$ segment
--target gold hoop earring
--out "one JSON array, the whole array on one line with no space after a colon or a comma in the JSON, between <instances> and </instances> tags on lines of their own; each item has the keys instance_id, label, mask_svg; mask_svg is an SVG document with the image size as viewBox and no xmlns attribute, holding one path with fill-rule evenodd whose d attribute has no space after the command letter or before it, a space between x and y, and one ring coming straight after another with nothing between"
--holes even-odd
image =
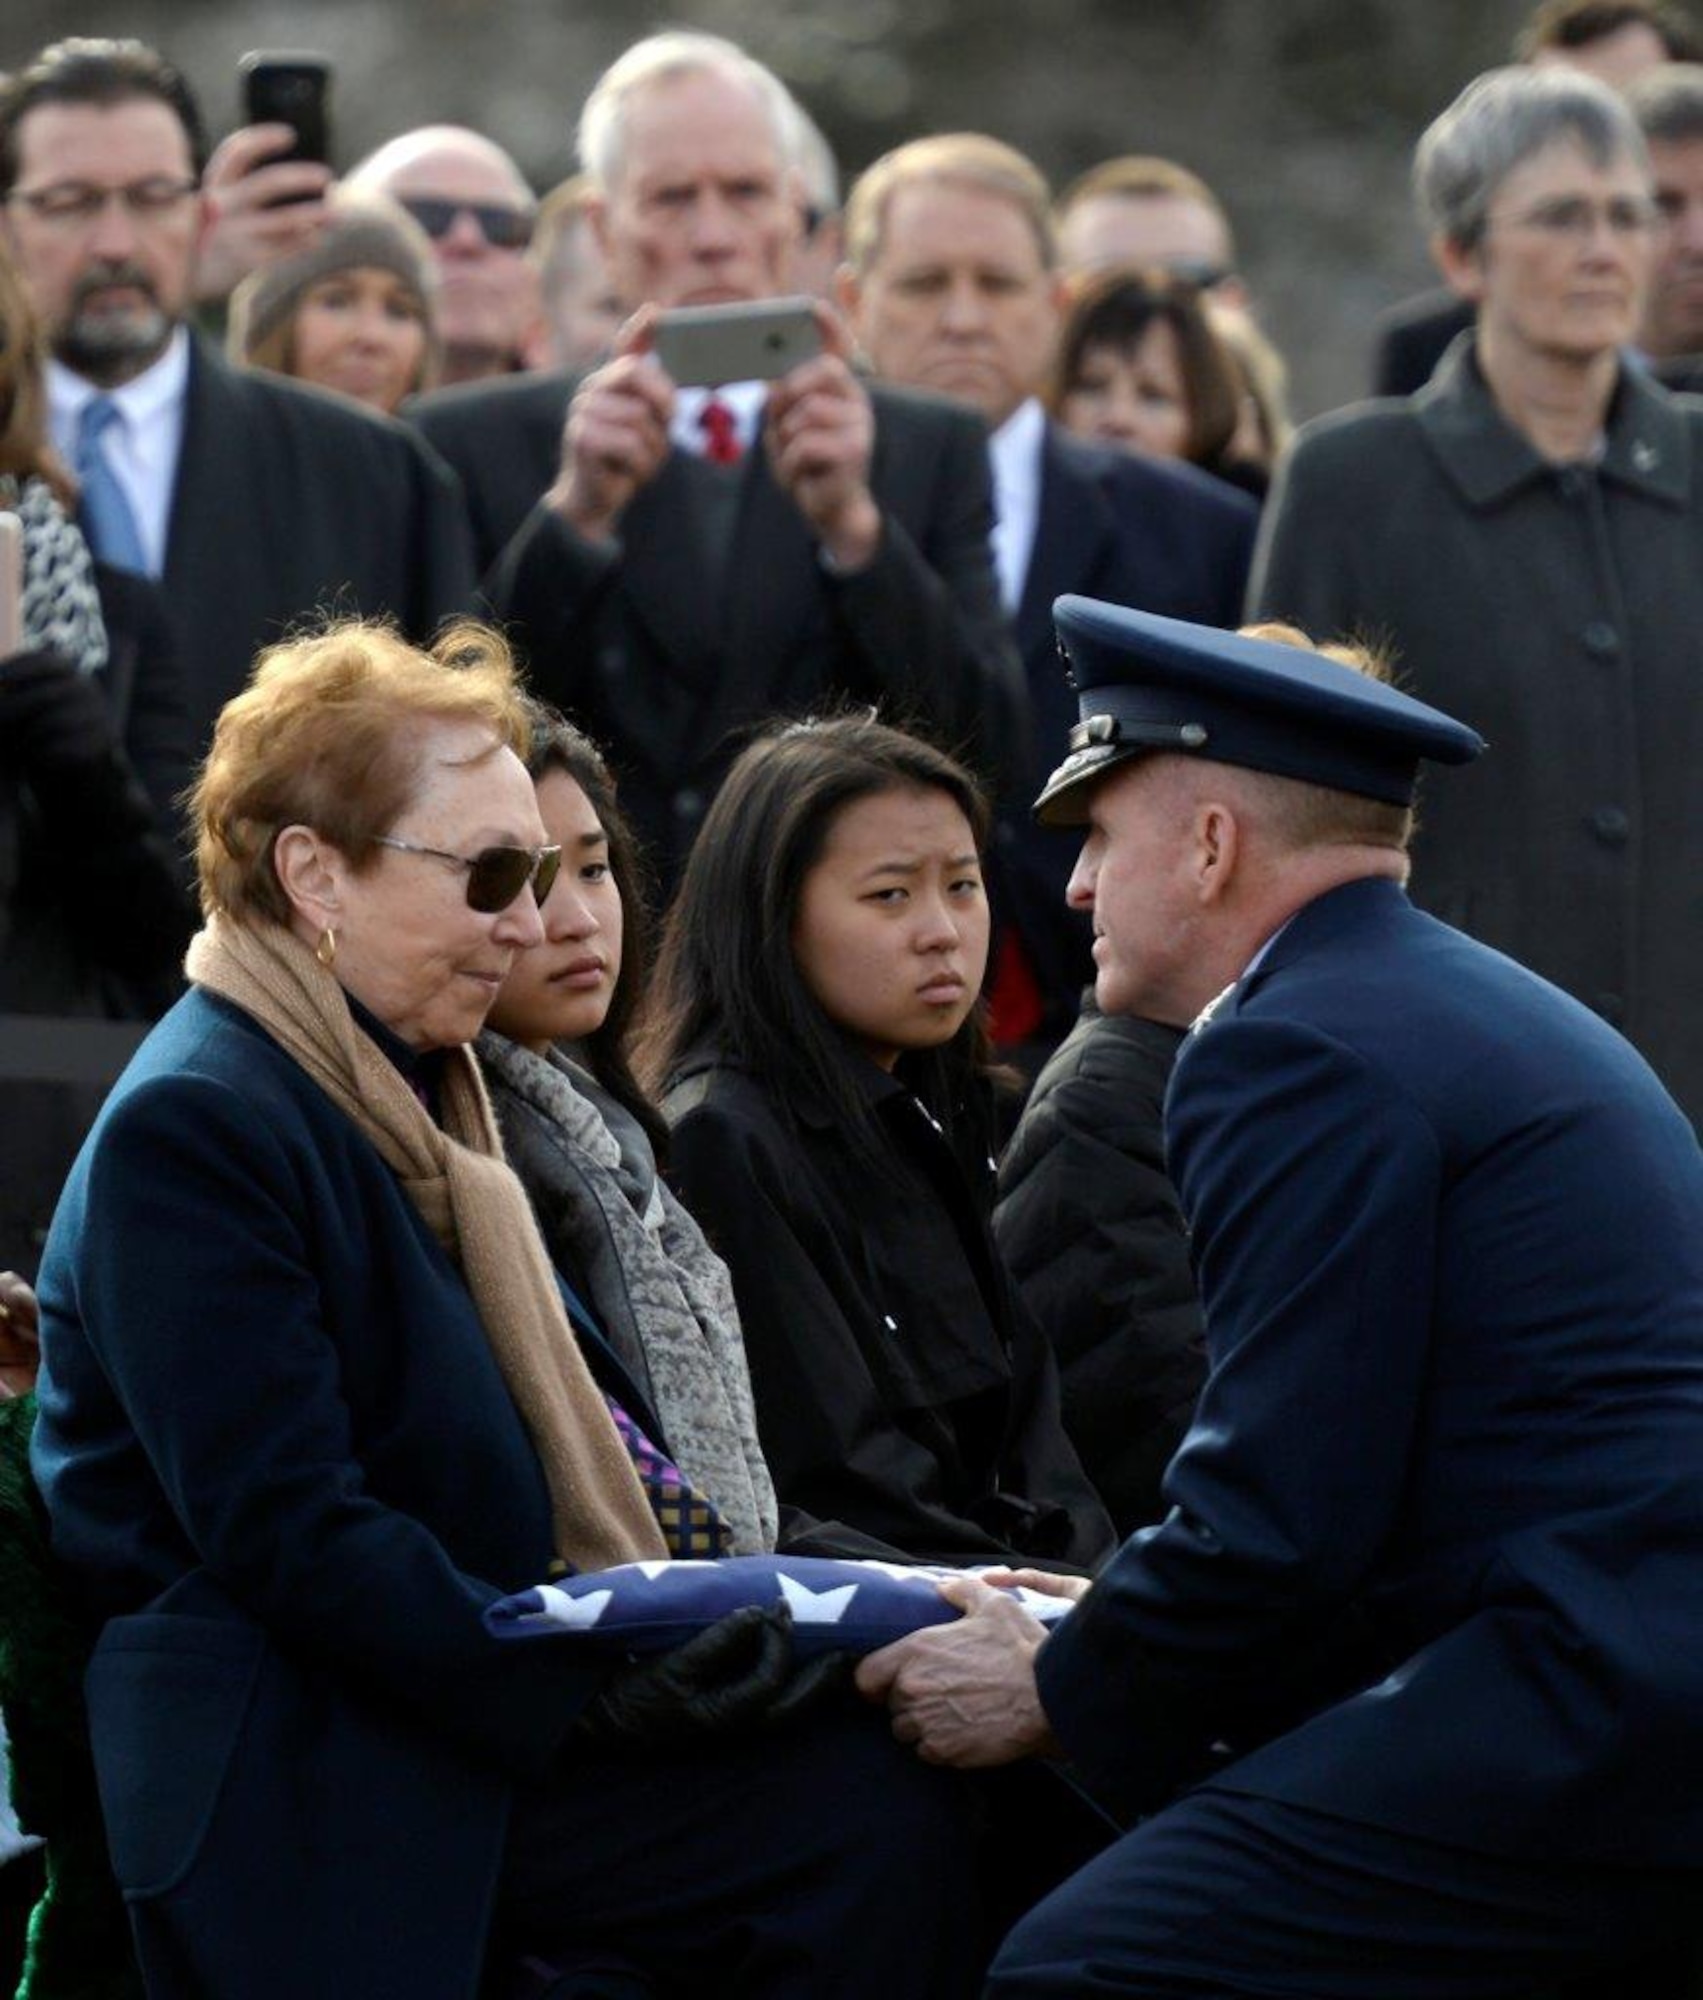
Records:
<instances>
[{"instance_id":1,"label":"gold hoop earring","mask_svg":"<svg viewBox=\"0 0 1703 2000\"><path fill-rule=\"evenodd\" d=\"M337 938L334 929L328 926L321 932L315 951L316 959L321 966L329 970L334 966L337 949Z\"/></svg>"}]
</instances>

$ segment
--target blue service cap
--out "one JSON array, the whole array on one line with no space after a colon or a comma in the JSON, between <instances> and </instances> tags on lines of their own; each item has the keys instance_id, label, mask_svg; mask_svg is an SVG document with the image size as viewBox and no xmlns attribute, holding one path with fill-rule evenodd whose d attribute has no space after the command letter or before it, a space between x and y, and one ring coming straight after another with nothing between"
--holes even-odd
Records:
<instances>
[{"instance_id":1,"label":"blue service cap","mask_svg":"<svg viewBox=\"0 0 1703 2000\"><path fill-rule=\"evenodd\" d=\"M1070 732L1069 754L1048 780L1033 808L1043 825L1080 825L1086 818L1086 789L1107 772L1135 756L1164 751L1250 768L1400 805L1411 804L1419 759L1465 764L1486 748L1483 739L1468 726L1342 663L1308 650L1175 620L1080 596L1062 596L1053 605L1059 646L1079 695L1081 719Z\"/></svg>"}]
</instances>

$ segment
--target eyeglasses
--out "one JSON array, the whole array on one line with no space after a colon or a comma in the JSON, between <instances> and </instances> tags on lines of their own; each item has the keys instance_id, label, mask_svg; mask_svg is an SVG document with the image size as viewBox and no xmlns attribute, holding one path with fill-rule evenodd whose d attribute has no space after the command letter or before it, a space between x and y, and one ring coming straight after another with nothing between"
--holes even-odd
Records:
<instances>
[{"instance_id":1,"label":"eyeglasses","mask_svg":"<svg viewBox=\"0 0 1703 2000\"><path fill-rule=\"evenodd\" d=\"M158 177L111 188L76 182L60 183L37 189L13 189L4 199L27 208L43 223L71 229L93 223L113 201L123 207L133 221L140 223L165 219L198 191L199 182Z\"/></svg>"},{"instance_id":2,"label":"eyeglasses","mask_svg":"<svg viewBox=\"0 0 1703 2000\"><path fill-rule=\"evenodd\" d=\"M481 914L495 914L510 908L530 883L537 903L543 904L558 874L562 852L559 844L532 848L503 845L490 846L469 857L393 837L375 836L376 844L402 852L439 859L467 871L466 901L469 908Z\"/></svg>"},{"instance_id":3,"label":"eyeglasses","mask_svg":"<svg viewBox=\"0 0 1703 2000\"><path fill-rule=\"evenodd\" d=\"M431 239L440 240L448 235L459 215L471 215L488 245L501 249L514 250L526 247L532 237L533 217L529 211L497 205L453 201L440 197L399 197L401 206L412 216Z\"/></svg>"},{"instance_id":4,"label":"eyeglasses","mask_svg":"<svg viewBox=\"0 0 1703 2000\"><path fill-rule=\"evenodd\" d=\"M1530 230L1558 240L1586 243L1593 236L1599 223L1605 223L1612 237L1629 240L1651 232L1658 222L1658 211L1653 202L1638 196L1615 197L1599 205L1583 197L1558 197L1517 216L1496 218L1504 227Z\"/></svg>"}]
</instances>

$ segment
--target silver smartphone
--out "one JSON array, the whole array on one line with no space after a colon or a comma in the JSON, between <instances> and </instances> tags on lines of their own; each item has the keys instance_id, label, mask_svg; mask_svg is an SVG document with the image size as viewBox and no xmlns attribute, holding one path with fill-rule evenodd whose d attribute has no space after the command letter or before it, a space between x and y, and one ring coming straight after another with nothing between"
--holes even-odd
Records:
<instances>
[{"instance_id":1,"label":"silver smartphone","mask_svg":"<svg viewBox=\"0 0 1703 2000\"><path fill-rule=\"evenodd\" d=\"M0 511L0 659L22 650L23 541L22 523L16 514Z\"/></svg>"},{"instance_id":2,"label":"silver smartphone","mask_svg":"<svg viewBox=\"0 0 1703 2000\"><path fill-rule=\"evenodd\" d=\"M821 351L821 335L812 300L802 297L786 298L664 311L656 322L654 350L663 368L677 385L714 387L742 381L775 379Z\"/></svg>"}]
</instances>

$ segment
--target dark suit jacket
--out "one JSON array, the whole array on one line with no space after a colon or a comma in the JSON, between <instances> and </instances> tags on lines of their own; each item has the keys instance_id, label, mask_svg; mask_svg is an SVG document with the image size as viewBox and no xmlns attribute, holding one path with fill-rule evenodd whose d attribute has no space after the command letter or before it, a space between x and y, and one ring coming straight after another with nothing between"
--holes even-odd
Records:
<instances>
[{"instance_id":1,"label":"dark suit jacket","mask_svg":"<svg viewBox=\"0 0 1703 2000\"><path fill-rule=\"evenodd\" d=\"M1193 1233L1211 1366L1196 1422L1165 1479L1168 1519L1128 1545L1038 1658L1042 1702L1076 1768L1129 1804L1152 1804L1229 1744L1219 1786L1450 1845L1517 1858L1695 1866L1703 1833L1703 1161L1687 1122L1636 1053L1588 1012L1510 961L1414 910L1393 882L1362 879L1307 904L1182 1048L1167 1101L1168 1156Z\"/></svg>"},{"instance_id":2,"label":"dark suit jacket","mask_svg":"<svg viewBox=\"0 0 1703 2000\"><path fill-rule=\"evenodd\" d=\"M1017 928L1046 1006L1041 1038L1056 1043L1074 1023L1082 987L1093 979L1088 921L1065 907L1064 891L1081 842L1072 831L1037 827L1028 808L1062 757L1079 709L1059 658L1051 611L1057 596L1073 592L1207 625L1234 626L1239 620L1259 514L1251 498L1193 467L1087 444L1050 423L1043 442L1037 531L1016 623L1031 714L1030 755L1021 782L999 816L993 884L997 917Z\"/></svg>"},{"instance_id":3,"label":"dark suit jacket","mask_svg":"<svg viewBox=\"0 0 1703 2000\"><path fill-rule=\"evenodd\" d=\"M1436 288L1403 301L1383 312L1376 323L1372 371L1371 394L1378 397L1411 395L1422 389L1455 337L1475 324L1475 306L1447 288Z\"/></svg>"},{"instance_id":4,"label":"dark suit jacket","mask_svg":"<svg viewBox=\"0 0 1703 2000\"><path fill-rule=\"evenodd\" d=\"M169 625L158 590L143 576L95 566L109 656L99 679L112 720L113 743L105 757L93 758L75 790L61 782L35 784L13 767L0 777L0 1015L59 1016L103 1020L152 1020L174 999L193 914L178 799L194 768L188 722ZM33 1277L62 1181L100 1105L103 1084L44 1080L32 1049L15 1049L9 1036L0 1046L0 1265Z\"/></svg>"},{"instance_id":5,"label":"dark suit jacket","mask_svg":"<svg viewBox=\"0 0 1703 2000\"><path fill-rule=\"evenodd\" d=\"M872 387L877 429L870 484L885 519L882 546L865 572L838 578L823 568L802 516L771 478L764 452L752 451L743 465L731 561L718 576L702 553L697 485L705 469L677 451L625 512L618 546L589 544L536 504L557 470L562 425L573 384L561 375L449 391L418 406L415 421L462 478L493 610L513 628L537 688L603 742L622 777L622 800L666 877L677 871L743 732L774 714L802 714L845 702L879 704L889 720L914 723L998 781L1018 764L1024 724L1017 662L998 602L987 538L991 519L985 434L975 418L939 400Z\"/></svg>"},{"instance_id":6,"label":"dark suit jacket","mask_svg":"<svg viewBox=\"0 0 1703 2000\"><path fill-rule=\"evenodd\" d=\"M334 395L258 372L236 371L198 339L192 353L182 448L169 521L163 588L176 624L196 750L204 747L221 706L244 686L257 653L321 610L394 616L408 637L426 640L445 617L472 609L474 576L454 479L408 428Z\"/></svg>"},{"instance_id":7,"label":"dark suit jacket","mask_svg":"<svg viewBox=\"0 0 1703 2000\"><path fill-rule=\"evenodd\" d=\"M306 1993L393 1993L466 2000L476 1989L513 1779L542 1776L603 1667L489 1638L480 1615L494 1596L541 1580L553 1553L545 1477L461 1278L371 1143L253 1020L221 1000L193 991L160 1024L113 1093L67 1185L41 1271L44 1367L33 1459L59 1554L103 1628L87 1682L92 1743L115 1871L128 1899L150 1993L297 2000ZM595 1373L654 1437L654 1415L612 1355L589 1332L581 1339Z\"/></svg>"}]
</instances>

